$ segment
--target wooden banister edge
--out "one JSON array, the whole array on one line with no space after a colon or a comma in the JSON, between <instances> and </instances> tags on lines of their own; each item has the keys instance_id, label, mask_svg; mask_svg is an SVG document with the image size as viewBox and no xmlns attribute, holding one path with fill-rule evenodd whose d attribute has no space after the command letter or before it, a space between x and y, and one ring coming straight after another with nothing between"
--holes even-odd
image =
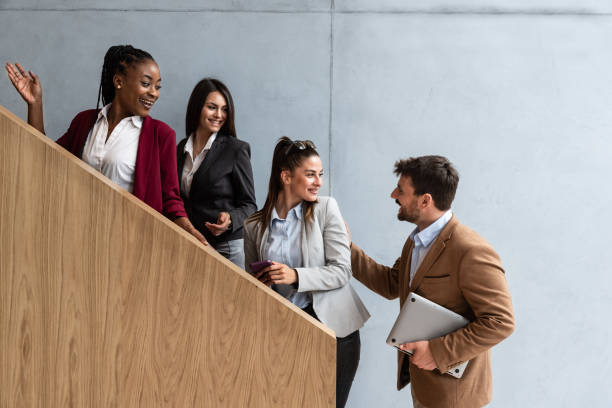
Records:
<instances>
[{"instance_id":1,"label":"wooden banister edge","mask_svg":"<svg viewBox=\"0 0 612 408\"><path fill-rule=\"evenodd\" d=\"M122 198L127 200L136 205L151 216L156 217L179 234L184 240L185 238L218 261L223 263L227 266L241 278L256 286L259 290L264 291L267 295L272 297L286 307L292 310L327 334L335 339L335 333L329 328L303 311L299 308L252 276L247 272L234 264L215 251L212 247L207 247L202 244L194 237L161 214L124 189L118 186L100 173L65 149L60 146L51 139L24 121L5 107L0 104L0 115L4 116L29 133L50 148L58 152L71 162L70 163L76 165L121 195Z\"/></svg>"}]
</instances>

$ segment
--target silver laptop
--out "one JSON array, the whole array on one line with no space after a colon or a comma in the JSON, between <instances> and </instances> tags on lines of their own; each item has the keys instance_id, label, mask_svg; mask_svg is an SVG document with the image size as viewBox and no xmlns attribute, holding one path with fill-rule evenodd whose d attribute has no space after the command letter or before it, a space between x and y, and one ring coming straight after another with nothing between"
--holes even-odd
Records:
<instances>
[{"instance_id":1,"label":"silver laptop","mask_svg":"<svg viewBox=\"0 0 612 408\"><path fill-rule=\"evenodd\" d=\"M467 325L470 322L462 316L431 301L414 293L410 293L401 309L400 313L386 341L390 345L407 354L412 355L412 351L406 351L399 349L399 345L409 342L433 339L452 332ZM457 378L461 378L468 363L467 361L458 365L447 371L447 374Z\"/></svg>"}]
</instances>

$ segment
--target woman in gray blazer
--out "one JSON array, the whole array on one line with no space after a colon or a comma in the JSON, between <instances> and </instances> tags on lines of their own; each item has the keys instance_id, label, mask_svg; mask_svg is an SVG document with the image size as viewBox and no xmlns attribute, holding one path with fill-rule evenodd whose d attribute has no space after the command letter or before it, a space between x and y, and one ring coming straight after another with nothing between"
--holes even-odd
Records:
<instances>
[{"instance_id":1,"label":"woman in gray blazer","mask_svg":"<svg viewBox=\"0 0 612 408\"><path fill-rule=\"evenodd\" d=\"M335 331L337 338L337 364L336 397L337 407L344 407L359 363L360 351L359 329L369 317L369 313L350 284L351 266L349 241L344 222L337 204L333 198L318 196L323 174L321 161L313 143L309 141L295 141L283 136L275 146L267 198L263 208L248 218L244 224L244 245L246 270L252 273L250 265L256 261L270 260L271 264L254 275L296 305Z\"/></svg>"}]
</instances>

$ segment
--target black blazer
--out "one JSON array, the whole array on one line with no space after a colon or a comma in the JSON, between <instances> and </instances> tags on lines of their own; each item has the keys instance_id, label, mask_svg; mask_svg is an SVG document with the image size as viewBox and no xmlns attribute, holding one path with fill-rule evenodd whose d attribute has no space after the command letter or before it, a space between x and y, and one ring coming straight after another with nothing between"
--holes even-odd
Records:
<instances>
[{"instance_id":1,"label":"black blazer","mask_svg":"<svg viewBox=\"0 0 612 408\"><path fill-rule=\"evenodd\" d=\"M177 148L177 155L178 175L182 198L184 202L186 211L191 222L206 238L213 245L225 241L243 238L243 221L257 209L254 188L254 184L250 156L250 147L248 143L228 135L218 134L216 138L202 163L193 176L189 199L183 195L182 173L185 160L184 147L188 138L182 139ZM232 224L229 230L216 237L205 227L205 222L215 223L221 211L227 211L230 215Z\"/></svg>"}]
</instances>

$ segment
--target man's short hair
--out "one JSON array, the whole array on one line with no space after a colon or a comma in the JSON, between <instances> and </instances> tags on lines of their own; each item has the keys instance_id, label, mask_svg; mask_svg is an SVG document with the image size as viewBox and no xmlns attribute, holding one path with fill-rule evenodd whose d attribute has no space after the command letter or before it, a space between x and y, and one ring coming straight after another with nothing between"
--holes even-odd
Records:
<instances>
[{"instance_id":1,"label":"man's short hair","mask_svg":"<svg viewBox=\"0 0 612 408\"><path fill-rule=\"evenodd\" d=\"M430 155L396 161L394 173L398 176L410 176L416 194L420 195L428 193L432 196L436 208L444 211L449 210L454 199L459 179L459 174L448 159L442 156Z\"/></svg>"}]
</instances>

